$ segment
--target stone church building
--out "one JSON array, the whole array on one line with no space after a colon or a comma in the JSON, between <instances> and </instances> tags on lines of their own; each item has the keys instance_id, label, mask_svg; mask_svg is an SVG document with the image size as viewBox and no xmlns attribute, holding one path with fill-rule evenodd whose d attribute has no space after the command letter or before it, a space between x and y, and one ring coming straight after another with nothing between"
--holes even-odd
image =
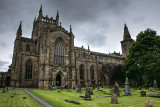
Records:
<instances>
[{"instance_id":1,"label":"stone church building","mask_svg":"<svg viewBox=\"0 0 160 107\"><path fill-rule=\"evenodd\" d=\"M67 87L73 88L76 84L80 84L81 86L90 85L101 85L105 82L109 82L109 76L103 72L103 66L111 67L123 63L128 53L128 50L131 45L133 41L132 40L127 27L125 23L124 30L124 37L122 42L121 40L122 51L122 55L116 52L108 54L96 52L91 51L89 48L79 47L74 46L74 39L75 35L73 33L70 25L70 32L61 26L61 22L59 20L59 13L57 12L56 18L45 16L42 13L42 7L41 5L38 18L35 18L33 24L33 29L31 38L22 37L22 27L21 22L17 31L17 35L14 44L14 48L12 61L11 68L11 86L22 87L33 87L43 89L49 89L54 85L58 87L69 86Z\"/></svg>"}]
</instances>

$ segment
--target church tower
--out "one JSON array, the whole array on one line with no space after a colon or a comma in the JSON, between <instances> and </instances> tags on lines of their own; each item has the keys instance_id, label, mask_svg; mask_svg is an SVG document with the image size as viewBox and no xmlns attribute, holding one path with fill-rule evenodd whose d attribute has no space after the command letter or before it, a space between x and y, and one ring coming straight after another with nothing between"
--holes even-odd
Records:
<instances>
[{"instance_id":1,"label":"church tower","mask_svg":"<svg viewBox=\"0 0 160 107\"><path fill-rule=\"evenodd\" d=\"M132 44L134 40L132 39L127 26L125 23L124 28L123 42L122 40L121 42L122 54L123 55L121 56L126 58L129 52L129 48Z\"/></svg>"}]
</instances>

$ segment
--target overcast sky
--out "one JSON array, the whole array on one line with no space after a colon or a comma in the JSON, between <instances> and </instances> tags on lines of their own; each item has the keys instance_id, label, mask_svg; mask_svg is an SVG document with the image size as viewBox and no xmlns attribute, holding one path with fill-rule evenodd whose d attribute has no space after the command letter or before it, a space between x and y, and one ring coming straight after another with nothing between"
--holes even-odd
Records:
<instances>
[{"instance_id":1,"label":"overcast sky","mask_svg":"<svg viewBox=\"0 0 160 107\"><path fill-rule=\"evenodd\" d=\"M159 35L160 33L160 16L159 12L160 8L160 0L0 0L0 71L5 71L8 69L8 65L11 64L14 44L15 39L17 30L20 22L22 19L22 36L25 37L31 38L31 34L32 30L34 17L38 16L40 6L42 3L43 9L43 14L44 16L48 15L50 18L52 15L55 20L57 10L59 10L60 18L62 25L65 29L69 31L69 26L72 25L72 30L75 36L75 46L81 47L83 45L85 49L90 45L90 50L105 53L111 53L115 51L117 52L121 52L121 46L120 41L122 41L123 37L124 23L126 23L129 29L132 38L136 40L136 37L139 32L149 28L156 30Z\"/></svg>"}]
</instances>

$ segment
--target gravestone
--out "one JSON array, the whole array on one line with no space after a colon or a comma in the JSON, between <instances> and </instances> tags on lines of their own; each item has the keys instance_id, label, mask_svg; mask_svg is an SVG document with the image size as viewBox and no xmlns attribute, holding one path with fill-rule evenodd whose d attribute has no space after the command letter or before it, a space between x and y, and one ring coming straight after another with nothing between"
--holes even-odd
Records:
<instances>
[{"instance_id":1,"label":"gravestone","mask_svg":"<svg viewBox=\"0 0 160 107\"><path fill-rule=\"evenodd\" d=\"M3 89L3 93L5 93L5 86Z\"/></svg>"},{"instance_id":2,"label":"gravestone","mask_svg":"<svg viewBox=\"0 0 160 107\"><path fill-rule=\"evenodd\" d=\"M119 84L118 86L117 81L115 81L114 90L114 92L112 92L118 96L120 96L119 91Z\"/></svg>"},{"instance_id":3,"label":"gravestone","mask_svg":"<svg viewBox=\"0 0 160 107\"><path fill-rule=\"evenodd\" d=\"M141 91L141 96L146 96L146 91Z\"/></svg>"},{"instance_id":4,"label":"gravestone","mask_svg":"<svg viewBox=\"0 0 160 107\"><path fill-rule=\"evenodd\" d=\"M87 101L91 100L90 89L87 85L85 92L85 96L84 100L89 100Z\"/></svg>"},{"instance_id":5,"label":"gravestone","mask_svg":"<svg viewBox=\"0 0 160 107\"><path fill-rule=\"evenodd\" d=\"M155 79L153 83L153 88L156 90L158 90L157 85L157 83Z\"/></svg>"},{"instance_id":6,"label":"gravestone","mask_svg":"<svg viewBox=\"0 0 160 107\"><path fill-rule=\"evenodd\" d=\"M145 103L145 107L154 107L154 102L150 101L146 101Z\"/></svg>"},{"instance_id":7,"label":"gravestone","mask_svg":"<svg viewBox=\"0 0 160 107\"><path fill-rule=\"evenodd\" d=\"M81 103L71 100L67 100L67 99L64 101L71 103L79 105Z\"/></svg>"},{"instance_id":8,"label":"gravestone","mask_svg":"<svg viewBox=\"0 0 160 107\"><path fill-rule=\"evenodd\" d=\"M81 93L81 85L78 84L78 93Z\"/></svg>"},{"instance_id":9,"label":"gravestone","mask_svg":"<svg viewBox=\"0 0 160 107\"><path fill-rule=\"evenodd\" d=\"M90 89L90 95L93 95L93 89Z\"/></svg>"},{"instance_id":10,"label":"gravestone","mask_svg":"<svg viewBox=\"0 0 160 107\"><path fill-rule=\"evenodd\" d=\"M143 87L139 86L139 90L143 89L141 88Z\"/></svg>"},{"instance_id":11,"label":"gravestone","mask_svg":"<svg viewBox=\"0 0 160 107\"><path fill-rule=\"evenodd\" d=\"M130 84L128 80L128 77L126 77L126 81L124 85L125 85L125 94L126 96L130 96L131 95L130 90Z\"/></svg>"},{"instance_id":12,"label":"gravestone","mask_svg":"<svg viewBox=\"0 0 160 107\"><path fill-rule=\"evenodd\" d=\"M111 103L114 104L118 104L118 100L117 95L113 93L113 94L111 98Z\"/></svg>"},{"instance_id":13,"label":"gravestone","mask_svg":"<svg viewBox=\"0 0 160 107\"><path fill-rule=\"evenodd\" d=\"M148 89L153 92L157 91L154 89L156 88L151 87Z\"/></svg>"}]
</instances>

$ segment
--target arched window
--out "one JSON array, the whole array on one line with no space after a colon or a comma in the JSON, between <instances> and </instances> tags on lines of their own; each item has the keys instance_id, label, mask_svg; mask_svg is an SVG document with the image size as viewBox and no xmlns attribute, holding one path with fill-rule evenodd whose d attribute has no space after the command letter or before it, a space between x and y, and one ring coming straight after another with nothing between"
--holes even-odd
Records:
<instances>
[{"instance_id":1,"label":"arched window","mask_svg":"<svg viewBox=\"0 0 160 107\"><path fill-rule=\"evenodd\" d=\"M90 70L91 80L95 79L94 78L94 67L93 64L90 68Z\"/></svg>"},{"instance_id":2,"label":"arched window","mask_svg":"<svg viewBox=\"0 0 160 107\"><path fill-rule=\"evenodd\" d=\"M29 52L30 52L30 45L28 43L26 46L26 51Z\"/></svg>"},{"instance_id":3,"label":"arched window","mask_svg":"<svg viewBox=\"0 0 160 107\"><path fill-rule=\"evenodd\" d=\"M32 79L32 64L31 60L27 60L29 61L26 61L26 70L25 79Z\"/></svg>"},{"instance_id":4,"label":"arched window","mask_svg":"<svg viewBox=\"0 0 160 107\"><path fill-rule=\"evenodd\" d=\"M83 81L84 77L84 65L80 65L80 69L79 67L80 73L80 79L82 79Z\"/></svg>"},{"instance_id":5,"label":"arched window","mask_svg":"<svg viewBox=\"0 0 160 107\"><path fill-rule=\"evenodd\" d=\"M63 65L64 65L64 61L65 51L64 41L60 38L59 37L55 44L54 53L54 64Z\"/></svg>"}]
</instances>

